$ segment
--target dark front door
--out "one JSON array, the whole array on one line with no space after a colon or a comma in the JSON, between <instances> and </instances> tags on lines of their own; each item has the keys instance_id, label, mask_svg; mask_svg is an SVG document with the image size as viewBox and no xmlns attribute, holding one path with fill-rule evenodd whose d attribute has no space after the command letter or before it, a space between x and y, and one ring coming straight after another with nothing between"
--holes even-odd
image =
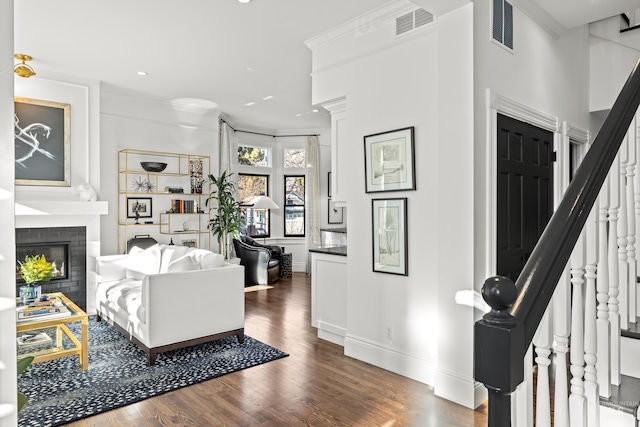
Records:
<instances>
[{"instance_id":1,"label":"dark front door","mask_svg":"<svg viewBox=\"0 0 640 427\"><path fill-rule=\"evenodd\" d=\"M516 280L544 229L553 211L553 133L499 114L498 119L497 156L497 274Z\"/></svg>"}]
</instances>

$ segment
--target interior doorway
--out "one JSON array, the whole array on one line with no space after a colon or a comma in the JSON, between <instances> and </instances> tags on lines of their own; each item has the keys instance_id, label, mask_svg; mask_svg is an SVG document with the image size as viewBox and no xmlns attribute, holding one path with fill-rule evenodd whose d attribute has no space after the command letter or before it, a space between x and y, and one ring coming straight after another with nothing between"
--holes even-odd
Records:
<instances>
[{"instance_id":1,"label":"interior doorway","mask_svg":"<svg viewBox=\"0 0 640 427\"><path fill-rule=\"evenodd\" d=\"M529 257L553 212L553 133L498 113L497 120L497 199L496 273L510 278L515 282Z\"/></svg>"}]
</instances>

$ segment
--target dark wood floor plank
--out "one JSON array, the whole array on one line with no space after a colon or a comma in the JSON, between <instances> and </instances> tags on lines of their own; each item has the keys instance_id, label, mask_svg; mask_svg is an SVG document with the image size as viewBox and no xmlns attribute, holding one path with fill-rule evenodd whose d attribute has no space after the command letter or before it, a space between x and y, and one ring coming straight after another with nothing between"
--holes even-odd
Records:
<instances>
[{"instance_id":1,"label":"dark wood floor plank","mask_svg":"<svg viewBox=\"0 0 640 427\"><path fill-rule=\"evenodd\" d=\"M245 334L288 353L289 357L184 388L69 424L76 427L135 426L341 426L417 426L452 427L487 426L486 407L473 411L435 396L432 387L343 355L343 348L317 338L317 330L310 326L310 277L303 273L294 273L293 278L279 280L273 289L245 293L246 321Z\"/></svg>"}]
</instances>

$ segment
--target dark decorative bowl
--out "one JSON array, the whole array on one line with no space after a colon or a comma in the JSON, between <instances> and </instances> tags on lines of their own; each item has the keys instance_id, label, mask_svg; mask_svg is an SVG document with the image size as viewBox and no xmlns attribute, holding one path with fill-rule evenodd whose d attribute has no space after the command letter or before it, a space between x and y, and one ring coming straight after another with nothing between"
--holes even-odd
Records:
<instances>
[{"instance_id":1,"label":"dark decorative bowl","mask_svg":"<svg viewBox=\"0 0 640 427\"><path fill-rule=\"evenodd\" d=\"M140 162L141 165L144 170L148 172L161 172L167 167L167 163L155 162Z\"/></svg>"}]
</instances>

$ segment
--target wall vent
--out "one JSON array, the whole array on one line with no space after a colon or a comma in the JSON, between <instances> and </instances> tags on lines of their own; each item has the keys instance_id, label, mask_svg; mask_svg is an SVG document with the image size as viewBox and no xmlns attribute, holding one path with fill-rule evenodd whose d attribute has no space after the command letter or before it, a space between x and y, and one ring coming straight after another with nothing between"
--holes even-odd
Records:
<instances>
[{"instance_id":1,"label":"wall vent","mask_svg":"<svg viewBox=\"0 0 640 427\"><path fill-rule=\"evenodd\" d=\"M409 13L408 13L396 18L396 36L398 36L417 29L430 23L434 21L434 15L424 9L421 8Z\"/></svg>"}]
</instances>

